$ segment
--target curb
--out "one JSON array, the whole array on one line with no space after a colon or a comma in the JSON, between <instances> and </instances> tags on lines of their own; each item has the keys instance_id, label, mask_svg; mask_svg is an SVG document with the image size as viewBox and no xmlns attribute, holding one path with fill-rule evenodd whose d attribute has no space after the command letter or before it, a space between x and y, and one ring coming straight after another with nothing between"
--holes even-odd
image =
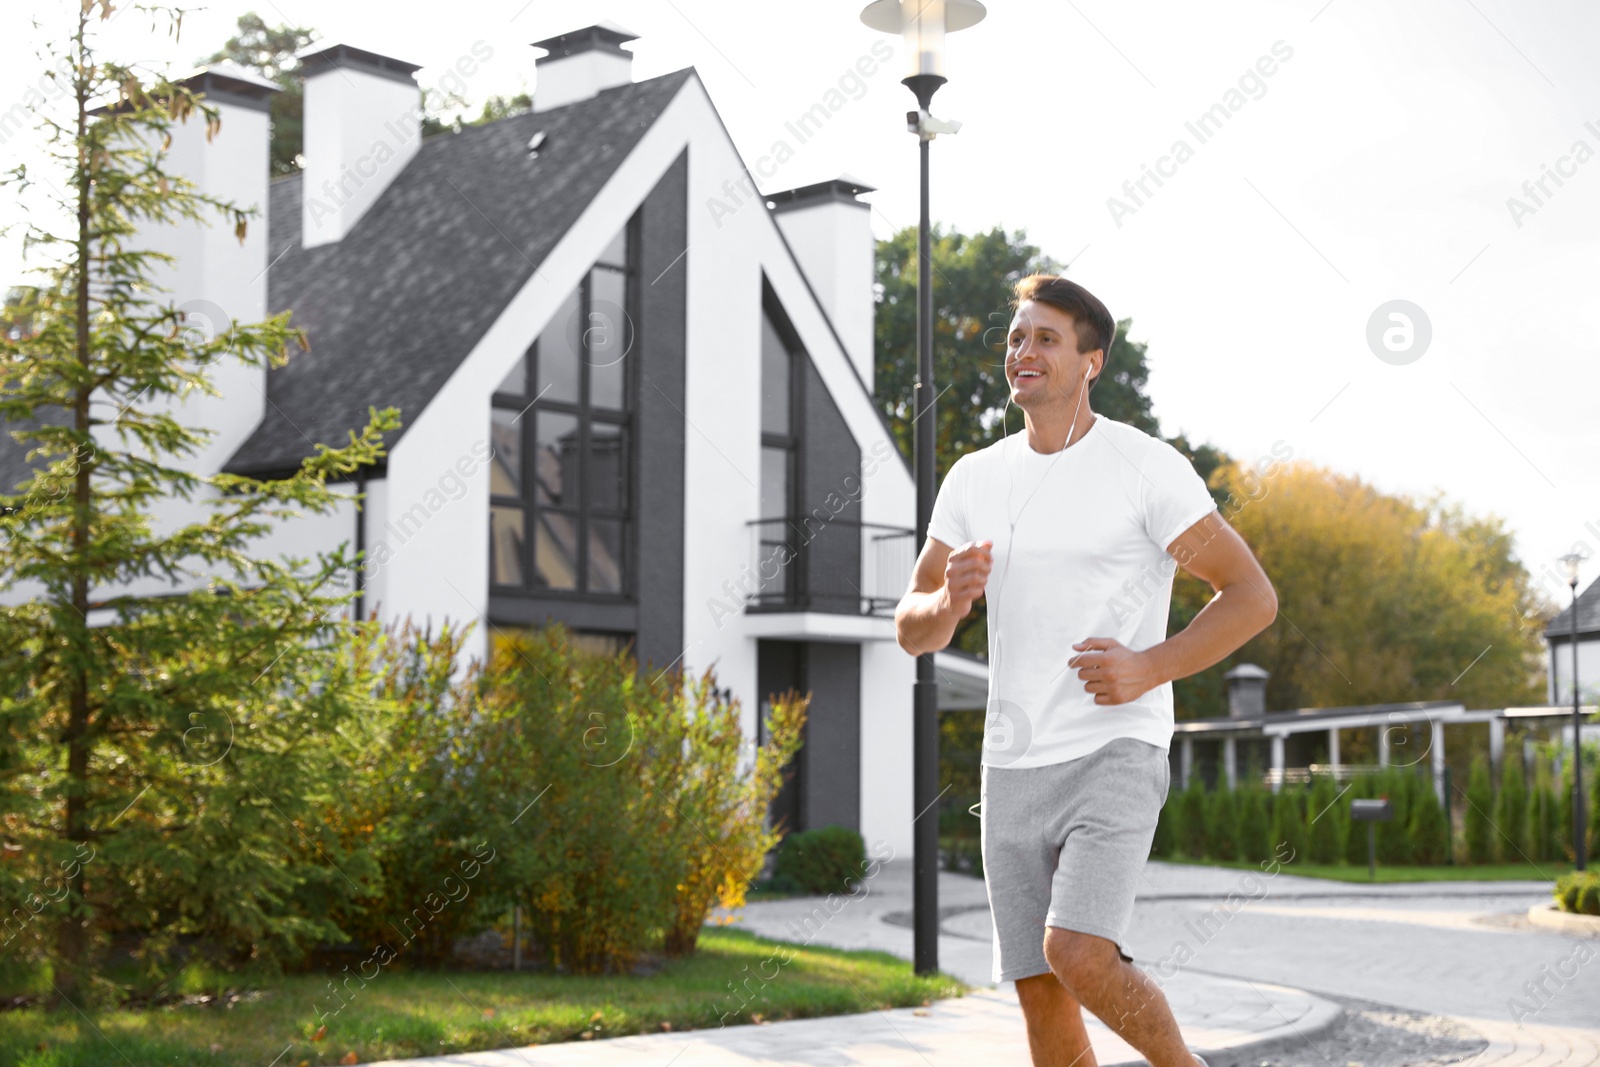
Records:
<instances>
[{"instance_id":1,"label":"curb","mask_svg":"<svg viewBox=\"0 0 1600 1067\"><path fill-rule=\"evenodd\" d=\"M1305 1046L1312 1040L1327 1033L1345 1017L1346 1012L1343 1006L1301 989L1273 983L1255 982L1248 983L1260 989L1275 989L1304 994L1313 1000L1313 1009L1297 1021L1284 1020L1283 1025L1252 1035L1249 1039L1230 1045L1215 1047L1192 1047L1191 1051L1204 1058L1209 1067L1253 1067L1262 1054ZM1102 1064L1101 1067L1148 1067L1148 1061L1143 1058Z\"/></svg>"},{"instance_id":2,"label":"curb","mask_svg":"<svg viewBox=\"0 0 1600 1067\"><path fill-rule=\"evenodd\" d=\"M1560 910L1555 904L1530 906L1527 915L1529 922L1538 927L1570 935L1593 937L1600 937L1600 916L1571 913Z\"/></svg>"}]
</instances>

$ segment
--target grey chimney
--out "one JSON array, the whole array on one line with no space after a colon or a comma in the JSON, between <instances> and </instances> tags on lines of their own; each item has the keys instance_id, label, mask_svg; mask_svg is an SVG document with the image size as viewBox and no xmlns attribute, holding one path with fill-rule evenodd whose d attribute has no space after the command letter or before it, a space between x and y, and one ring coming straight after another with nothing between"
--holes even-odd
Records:
<instances>
[{"instance_id":1,"label":"grey chimney","mask_svg":"<svg viewBox=\"0 0 1600 1067\"><path fill-rule=\"evenodd\" d=\"M1242 663L1229 670L1224 676L1228 686L1228 702L1230 719L1259 718L1265 714L1265 686L1270 673L1256 664Z\"/></svg>"}]
</instances>

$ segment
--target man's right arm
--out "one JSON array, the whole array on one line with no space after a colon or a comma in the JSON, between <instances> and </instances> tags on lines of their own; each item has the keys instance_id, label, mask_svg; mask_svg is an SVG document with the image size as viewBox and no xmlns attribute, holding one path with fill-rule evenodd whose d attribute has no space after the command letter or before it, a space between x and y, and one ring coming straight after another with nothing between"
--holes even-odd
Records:
<instances>
[{"instance_id":1,"label":"man's right arm","mask_svg":"<svg viewBox=\"0 0 1600 1067\"><path fill-rule=\"evenodd\" d=\"M917 561L909 587L896 609L895 618L897 641L904 650L913 655L941 650L948 645L958 624L971 610L973 602L983 593L992 562L991 542L969 542L953 550L942 542L929 536Z\"/></svg>"}]
</instances>

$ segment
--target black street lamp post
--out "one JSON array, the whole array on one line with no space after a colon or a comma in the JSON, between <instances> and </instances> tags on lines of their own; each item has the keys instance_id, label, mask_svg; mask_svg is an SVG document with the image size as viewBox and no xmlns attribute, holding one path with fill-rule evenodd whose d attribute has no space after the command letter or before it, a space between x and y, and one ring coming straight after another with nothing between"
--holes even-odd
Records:
<instances>
[{"instance_id":1,"label":"black street lamp post","mask_svg":"<svg viewBox=\"0 0 1600 1067\"><path fill-rule=\"evenodd\" d=\"M1571 553L1561 558L1565 565L1572 595L1570 629L1572 676L1572 718L1574 749L1573 758L1573 838L1575 869L1581 871L1586 870L1585 827L1585 811L1583 797L1581 736L1581 705L1578 670L1579 658L1579 632L1577 590L1579 566L1584 557L1576 553Z\"/></svg>"},{"instance_id":2,"label":"black street lamp post","mask_svg":"<svg viewBox=\"0 0 1600 1067\"><path fill-rule=\"evenodd\" d=\"M919 110L907 113L908 130L920 136L920 203L918 281L918 372L914 405L916 430L914 452L917 505L917 546L925 545L936 492L936 467L932 340L932 276L929 208L929 142L939 133L956 133L960 123L935 119L928 111L934 92L947 81L942 68L945 35L977 24L987 12L978 0L875 0L861 12L861 21L873 29L902 36L909 56L908 73L901 81L915 94ZM914 696L914 742L913 753L914 971L920 975L931 974L938 970L938 814L932 810L938 799L938 709L933 652L918 655Z\"/></svg>"}]
</instances>

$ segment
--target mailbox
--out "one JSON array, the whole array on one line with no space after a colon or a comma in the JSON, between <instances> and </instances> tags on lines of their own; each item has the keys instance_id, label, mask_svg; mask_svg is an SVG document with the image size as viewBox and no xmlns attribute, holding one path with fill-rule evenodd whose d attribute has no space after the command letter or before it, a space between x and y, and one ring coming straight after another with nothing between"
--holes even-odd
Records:
<instances>
[{"instance_id":1,"label":"mailbox","mask_svg":"<svg viewBox=\"0 0 1600 1067\"><path fill-rule=\"evenodd\" d=\"M1369 864L1369 880L1375 880L1375 822L1380 821L1391 821L1393 817L1393 809L1390 800L1386 798L1376 799L1351 799L1351 816L1353 820L1367 822Z\"/></svg>"},{"instance_id":2,"label":"mailbox","mask_svg":"<svg viewBox=\"0 0 1600 1067\"><path fill-rule=\"evenodd\" d=\"M1393 816L1393 810L1391 802L1386 798L1380 799L1352 799L1351 804L1351 818L1360 821L1390 821Z\"/></svg>"}]
</instances>

